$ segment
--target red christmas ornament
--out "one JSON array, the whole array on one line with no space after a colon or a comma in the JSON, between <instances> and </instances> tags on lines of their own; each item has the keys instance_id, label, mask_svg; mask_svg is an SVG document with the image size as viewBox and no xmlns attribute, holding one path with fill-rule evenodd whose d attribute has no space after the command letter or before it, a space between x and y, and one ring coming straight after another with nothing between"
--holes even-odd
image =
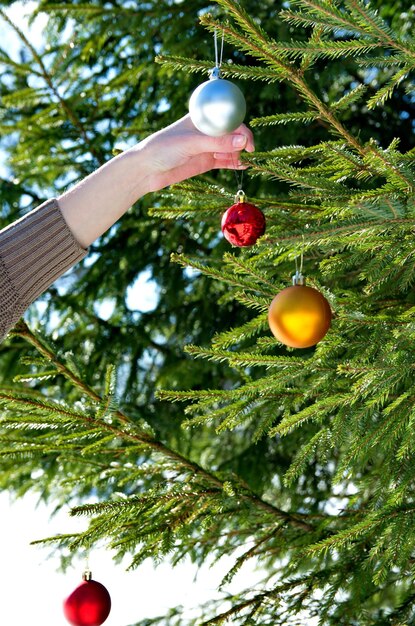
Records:
<instances>
[{"instance_id":1,"label":"red christmas ornament","mask_svg":"<svg viewBox=\"0 0 415 626\"><path fill-rule=\"evenodd\" d=\"M222 232L225 238L234 246L243 247L254 245L259 237L263 235L265 231L265 217L261 210L251 203L245 202L246 196L242 191L238 191L235 199L237 202L225 211L223 215L221 225Z\"/></svg>"},{"instance_id":2,"label":"red christmas ornament","mask_svg":"<svg viewBox=\"0 0 415 626\"><path fill-rule=\"evenodd\" d=\"M105 621L110 613L111 605L111 599L109 593L105 587L100 583L91 579L91 572L87 571L83 575L83 581L66 599L63 604L64 614L69 623L73 626L101 626Z\"/></svg>"}]
</instances>

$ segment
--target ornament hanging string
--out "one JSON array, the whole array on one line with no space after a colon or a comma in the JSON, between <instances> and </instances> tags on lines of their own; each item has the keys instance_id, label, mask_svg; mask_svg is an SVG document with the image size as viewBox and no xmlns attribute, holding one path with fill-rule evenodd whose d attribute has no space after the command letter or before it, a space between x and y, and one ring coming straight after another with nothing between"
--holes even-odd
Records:
<instances>
[{"instance_id":1,"label":"ornament hanging string","mask_svg":"<svg viewBox=\"0 0 415 626\"><path fill-rule=\"evenodd\" d=\"M305 246L304 235L302 235L302 244L300 256L300 267L298 270L298 256L295 257L295 267L296 271L294 276L292 277L293 285L303 285L305 284L305 280L303 274L304 248Z\"/></svg>"},{"instance_id":2,"label":"ornament hanging string","mask_svg":"<svg viewBox=\"0 0 415 626\"><path fill-rule=\"evenodd\" d=\"M233 154L231 154L232 163L233 167L234 174L235 176L237 189L236 196L237 197L241 195L245 196L245 194L243 191L243 177L244 171L239 172L236 165L234 161Z\"/></svg>"},{"instance_id":3,"label":"ornament hanging string","mask_svg":"<svg viewBox=\"0 0 415 626\"><path fill-rule=\"evenodd\" d=\"M224 42L224 31L222 28L222 33L221 46L220 55L219 57L218 49L217 32L218 28L215 28L214 32L214 36L215 58L215 64L218 69L221 67L222 63L223 56Z\"/></svg>"},{"instance_id":4,"label":"ornament hanging string","mask_svg":"<svg viewBox=\"0 0 415 626\"><path fill-rule=\"evenodd\" d=\"M303 270L304 252L304 235L302 235L302 246L300 256L300 267L298 270L298 256L295 257L295 264L296 274L300 274L301 275Z\"/></svg>"},{"instance_id":5,"label":"ornament hanging string","mask_svg":"<svg viewBox=\"0 0 415 626\"><path fill-rule=\"evenodd\" d=\"M220 49L220 53L219 55L218 36L218 28L215 28L214 33L215 62L215 67L219 70L222 64L224 47L224 30L222 27L222 33ZM238 175L237 167L234 161L233 155L231 155L232 160L233 170L235 175L237 190L236 197L238 198L245 197L245 192L244 194L242 184L243 182L243 169L241 172L239 178Z\"/></svg>"},{"instance_id":6,"label":"ornament hanging string","mask_svg":"<svg viewBox=\"0 0 415 626\"><path fill-rule=\"evenodd\" d=\"M86 580L91 578L91 571L89 563L89 549L87 548L85 552L85 559L84 576Z\"/></svg>"}]
</instances>

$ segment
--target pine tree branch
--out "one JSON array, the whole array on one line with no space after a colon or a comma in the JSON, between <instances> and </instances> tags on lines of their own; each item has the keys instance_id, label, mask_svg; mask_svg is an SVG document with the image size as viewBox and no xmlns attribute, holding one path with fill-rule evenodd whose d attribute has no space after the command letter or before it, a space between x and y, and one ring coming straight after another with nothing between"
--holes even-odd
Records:
<instances>
[{"instance_id":1,"label":"pine tree branch","mask_svg":"<svg viewBox=\"0 0 415 626\"><path fill-rule=\"evenodd\" d=\"M138 433L134 423L121 411L117 410L113 413L117 419L128 428L121 430L110 424L102 423L103 427L121 438L137 441L150 449L179 464L192 474L196 475L221 491L224 489L224 482L197 464L189 460L151 436L142 432ZM40 341L31 331L24 321L20 320L14 328L11 334L23 338L37 349L46 359L54 364L58 371L68 379L87 396L95 402L102 404L102 398L84 382L59 361L55 354ZM249 502L257 508L303 530L312 531L314 527L306 521L307 515L286 512L263 500L252 492L241 494L241 498ZM130 430L134 427L134 433Z\"/></svg>"},{"instance_id":2,"label":"pine tree branch","mask_svg":"<svg viewBox=\"0 0 415 626\"><path fill-rule=\"evenodd\" d=\"M343 126L335 114L333 108L325 105L309 86L305 80L303 72L290 63L285 63L270 52L271 48L263 33L244 14L241 7L231 0L220 0L220 4L228 8L241 25L245 25L246 29L261 43L261 47L248 40L229 26L221 25L208 14L201 17L201 22L211 28L221 28L224 33L234 38L248 48L250 47L273 65L279 67L285 77L297 90L306 102L312 106L322 120L328 123L330 127L363 157L370 153L379 155L374 145L362 146L358 140ZM311 0L304 0L306 4L316 9L324 11L322 5ZM405 178L396 166L389 163L389 166L398 177ZM395 44L384 32L375 25L377 29L381 32L390 44ZM409 193L413 188L413 183L406 180ZM415 52L404 49L411 57L415 57ZM341 19L341 13L336 11L336 18ZM358 6L356 0L351 0L351 4ZM397 47L402 51L401 45Z\"/></svg>"},{"instance_id":3,"label":"pine tree branch","mask_svg":"<svg viewBox=\"0 0 415 626\"><path fill-rule=\"evenodd\" d=\"M245 609L254 605L260 605L264 602L272 598L277 598L282 595L284 591L288 591L312 581L314 573L312 575L304 576L297 580L287 582L276 586L270 590L255 595L251 598L237 603L229 610L219 614L212 618L202 622L200 626L211 626L218 623L220 625Z\"/></svg>"},{"instance_id":4,"label":"pine tree branch","mask_svg":"<svg viewBox=\"0 0 415 626\"><path fill-rule=\"evenodd\" d=\"M253 173L258 174L266 175L271 178L285 182L293 186L300 187L313 190L313 191L322 193L326 195L330 191L332 196L336 193L337 200L339 197L347 199L351 197L358 190L345 187L339 183L332 181L326 177L311 174L305 178L304 173L300 169L281 164L278 167L272 168L270 163L266 166L257 165L253 166Z\"/></svg>"},{"instance_id":5,"label":"pine tree branch","mask_svg":"<svg viewBox=\"0 0 415 626\"><path fill-rule=\"evenodd\" d=\"M257 45L230 27L222 24L218 21L213 19L211 15L205 14L200 17L201 23L214 29L216 28L221 30L230 37L234 37L247 48L250 48L260 56L266 58L271 65L277 67L284 77L294 85L305 100L309 102L320 115L320 117L324 120L358 152L363 155L367 152L361 145L343 126L337 118L332 110L321 101L304 80L302 71L296 69L294 65L284 62L269 51L269 44L261 33L250 24L247 24L247 28L261 42L262 46ZM228 7L231 11L242 23L246 21L237 8L234 3L229 0L221 0L221 4Z\"/></svg>"},{"instance_id":6,"label":"pine tree branch","mask_svg":"<svg viewBox=\"0 0 415 626\"><path fill-rule=\"evenodd\" d=\"M79 131L86 144L87 144L91 153L95 158L99 165L103 165L105 161L99 153L95 150L84 126L67 102L59 93L53 82L51 75L49 74L43 61L36 49L27 38L23 32L8 16L3 9L0 9L0 16L9 24L19 37L23 43L27 46L39 66L41 71L40 73L51 91L58 101L68 118Z\"/></svg>"},{"instance_id":7,"label":"pine tree branch","mask_svg":"<svg viewBox=\"0 0 415 626\"><path fill-rule=\"evenodd\" d=\"M380 28L379 24L371 16L371 12L369 7L363 8L359 1L353 0L346 0L346 4L362 17L371 27L372 31L376 33L380 40L393 49L396 49L415 59L415 55L414 51L403 46L391 37L387 29ZM311 0L304 0L309 3Z\"/></svg>"},{"instance_id":8,"label":"pine tree branch","mask_svg":"<svg viewBox=\"0 0 415 626\"><path fill-rule=\"evenodd\" d=\"M375 159L381 161L387 169L392 171L394 176L396 176L403 184L402 191L408 195L412 193L414 188L414 179L407 176L403 170L404 168L399 168L393 163L392 159L388 159L386 155L386 151L375 145L374 142L369 142L368 148ZM370 168L370 155L368 155L367 162Z\"/></svg>"},{"instance_id":9,"label":"pine tree branch","mask_svg":"<svg viewBox=\"0 0 415 626\"><path fill-rule=\"evenodd\" d=\"M268 83L272 83L278 80L271 68L255 66L222 63L221 68L221 75L225 77L266 81ZM155 62L160 63L175 70L185 70L193 73L201 71L207 74L212 70L212 61L197 60L190 58L158 55L155 59Z\"/></svg>"},{"instance_id":10,"label":"pine tree branch","mask_svg":"<svg viewBox=\"0 0 415 626\"><path fill-rule=\"evenodd\" d=\"M245 289L251 289L266 296L269 296L273 294L274 288L265 289L265 287L261 287L261 283L249 282L243 281L242 278L238 278L236 274L230 272L226 274L219 269L215 269L211 266L201 263L195 259L191 259L181 254L173 253L171 257L172 262L176 262L185 267L190 267L201 271L205 274L214 278L219 279L232 285L238 287Z\"/></svg>"},{"instance_id":11,"label":"pine tree branch","mask_svg":"<svg viewBox=\"0 0 415 626\"><path fill-rule=\"evenodd\" d=\"M307 233L307 239L312 242L314 240L332 240L333 236L345 234L355 235L359 231L363 230L367 231L369 228L378 227L388 228L396 224L406 224L413 226L415 222L415 218L399 218L397 219L367 220L363 222L356 222L345 225L328 226L326 230L315 231L311 230ZM295 233L285 236L278 237L264 236L264 243L274 244L278 243L303 241L305 233Z\"/></svg>"},{"instance_id":12,"label":"pine tree branch","mask_svg":"<svg viewBox=\"0 0 415 626\"><path fill-rule=\"evenodd\" d=\"M275 114L258 118L253 118L250 122L250 127L265 126L276 125L292 123L300 123L307 124L319 120L318 115L312 112L294 112L290 113Z\"/></svg>"},{"instance_id":13,"label":"pine tree branch","mask_svg":"<svg viewBox=\"0 0 415 626\"><path fill-rule=\"evenodd\" d=\"M42 73L33 68L30 64L18 62L13 60L4 50L0 48L0 61L5 65L13 67L17 74L25 76L30 75L34 75L43 78Z\"/></svg>"},{"instance_id":14,"label":"pine tree branch","mask_svg":"<svg viewBox=\"0 0 415 626\"><path fill-rule=\"evenodd\" d=\"M346 0L346 4L357 14L361 16L366 23L370 26L369 30L357 22L353 17L352 12L348 14L335 9L335 4L329 5L329 4L314 0L302 0L302 4L306 7L314 9L317 14L325 15L331 22L332 28L338 30L340 25L347 31L352 32L356 32L362 36L373 36L374 31L384 45L386 45L392 49L396 49L408 56L414 58L415 52L411 49L404 46L399 42L393 39L390 34L389 29L382 29L370 15L368 7L363 8L359 2L355 0ZM287 18L295 18L297 14L286 11L282 11L281 16Z\"/></svg>"},{"instance_id":15,"label":"pine tree branch","mask_svg":"<svg viewBox=\"0 0 415 626\"><path fill-rule=\"evenodd\" d=\"M320 25L327 28L339 30L339 28L343 28L347 31L352 33L356 32L361 35L367 35L366 31L357 24L353 23L345 17L346 14L336 9L335 3L328 3L318 2L311 0L302 0L301 5L315 10L315 14L294 13L288 10L284 10L280 12L280 16L284 19L305 25L310 26ZM322 22L320 16L324 16L328 21Z\"/></svg>"}]
</instances>

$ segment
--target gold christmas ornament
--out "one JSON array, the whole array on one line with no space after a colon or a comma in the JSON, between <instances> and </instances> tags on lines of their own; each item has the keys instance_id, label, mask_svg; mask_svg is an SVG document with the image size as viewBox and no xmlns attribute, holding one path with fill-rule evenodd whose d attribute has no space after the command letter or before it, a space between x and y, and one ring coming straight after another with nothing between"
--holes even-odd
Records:
<instances>
[{"instance_id":1,"label":"gold christmas ornament","mask_svg":"<svg viewBox=\"0 0 415 626\"><path fill-rule=\"evenodd\" d=\"M269 308L268 320L271 331L278 340L287 346L297 348L307 348L315 345L326 335L331 323L332 313L328 301L318 290L305 285L305 279L298 270L293 278L293 285L284 289L274 297Z\"/></svg>"}]
</instances>

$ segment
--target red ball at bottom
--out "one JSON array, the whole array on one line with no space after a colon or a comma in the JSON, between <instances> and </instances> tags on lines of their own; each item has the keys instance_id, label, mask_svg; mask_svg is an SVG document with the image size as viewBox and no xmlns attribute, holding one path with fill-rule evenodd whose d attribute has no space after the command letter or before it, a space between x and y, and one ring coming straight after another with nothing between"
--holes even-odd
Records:
<instances>
[{"instance_id":1,"label":"red ball at bottom","mask_svg":"<svg viewBox=\"0 0 415 626\"><path fill-rule=\"evenodd\" d=\"M69 623L73 626L101 626L107 618L110 612L111 606L111 600L108 590L100 583L93 580L84 580L68 597L64 602L64 614Z\"/></svg>"},{"instance_id":2,"label":"red ball at bottom","mask_svg":"<svg viewBox=\"0 0 415 626\"><path fill-rule=\"evenodd\" d=\"M238 202L227 209L222 218L221 228L224 236L232 245L240 247L250 246L256 243L257 239L265 233L265 217L261 210L254 205L246 202Z\"/></svg>"}]
</instances>

